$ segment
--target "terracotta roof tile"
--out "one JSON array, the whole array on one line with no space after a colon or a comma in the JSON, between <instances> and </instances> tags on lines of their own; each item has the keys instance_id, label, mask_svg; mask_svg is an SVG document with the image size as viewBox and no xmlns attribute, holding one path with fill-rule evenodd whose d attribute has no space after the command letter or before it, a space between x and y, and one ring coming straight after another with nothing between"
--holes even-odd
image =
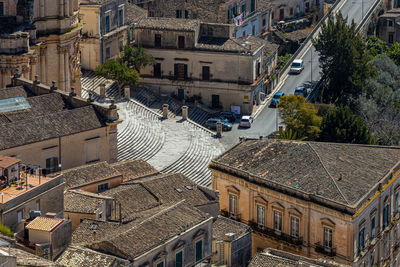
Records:
<instances>
[{"instance_id":1,"label":"terracotta roof tile","mask_svg":"<svg viewBox=\"0 0 400 267\"><path fill-rule=\"evenodd\" d=\"M7 168L18 163L19 162L21 162L21 160L17 158L13 157L3 156L5 155L0 155L0 168Z\"/></svg>"},{"instance_id":2,"label":"terracotta roof tile","mask_svg":"<svg viewBox=\"0 0 400 267\"><path fill-rule=\"evenodd\" d=\"M54 218L42 217L38 216L40 217L37 217L26 226L27 229L44 231L51 232L61 224L63 223L63 220L61 219Z\"/></svg>"}]
</instances>

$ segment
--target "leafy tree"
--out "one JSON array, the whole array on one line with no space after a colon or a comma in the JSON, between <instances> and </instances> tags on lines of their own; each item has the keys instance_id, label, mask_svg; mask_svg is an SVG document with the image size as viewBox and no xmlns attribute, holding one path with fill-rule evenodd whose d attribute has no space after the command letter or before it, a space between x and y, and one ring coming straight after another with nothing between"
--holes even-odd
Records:
<instances>
[{"instance_id":1,"label":"leafy tree","mask_svg":"<svg viewBox=\"0 0 400 267\"><path fill-rule=\"evenodd\" d=\"M382 40L375 36L372 36L368 38L367 45L367 50L370 56L374 57L375 58L379 57L382 55L387 53L389 49L388 45Z\"/></svg>"},{"instance_id":2,"label":"leafy tree","mask_svg":"<svg viewBox=\"0 0 400 267\"><path fill-rule=\"evenodd\" d=\"M293 55L293 54L288 53L284 55L278 57L278 63L279 69L282 69L290 59Z\"/></svg>"},{"instance_id":3,"label":"leafy tree","mask_svg":"<svg viewBox=\"0 0 400 267\"><path fill-rule=\"evenodd\" d=\"M400 139L400 67L395 64L392 60L385 55L380 57L380 58L373 60L373 65L378 71L378 77L375 79L369 79L367 85L365 92L358 98L358 114L364 119L375 138L376 144L387 145L400 145Z\"/></svg>"},{"instance_id":4,"label":"leafy tree","mask_svg":"<svg viewBox=\"0 0 400 267\"><path fill-rule=\"evenodd\" d=\"M135 48L127 45L124 48L123 54L121 58L124 63L130 68L134 68L136 71L140 73L140 69L148 65L153 65L155 62L154 58L149 54L147 52L143 47L139 46Z\"/></svg>"},{"instance_id":5,"label":"leafy tree","mask_svg":"<svg viewBox=\"0 0 400 267\"><path fill-rule=\"evenodd\" d=\"M351 99L356 97L361 94L366 83L366 79L373 76L374 72L369 63L371 56L367 53L366 46L361 37L357 32L354 21L348 26L347 21L340 13L335 16L330 15L326 23L322 25L320 34L317 40L313 40L313 43L320 56L319 60L322 71L322 77L325 81L321 91L321 98L324 103L349 103Z\"/></svg>"},{"instance_id":6,"label":"leafy tree","mask_svg":"<svg viewBox=\"0 0 400 267\"><path fill-rule=\"evenodd\" d=\"M353 113L349 107L340 106L333 109L329 110L327 114L323 117L321 126L320 141L327 142L349 143L358 144L373 144L373 138L372 134L368 130L367 126L361 118Z\"/></svg>"},{"instance_id":7,"label":"leafy tree","mask_svg":"<svg viewBox=\"0 0 400 267\"><path fill-rule=\"evenodd\" d=\"M296 133L296 138L299 139L316 140L320 131L320 126L322 118L317 115L317 111L315 107L310 103L306 102L306 99L302 96L288 95L280 98L280 102L278 106L282 118L288 132L290 130Z\"/></svg>"},{"instance_id":8,"label":"leafy tree","mask_svg":"<svg viewBox=\"0 0 400 267\"><path fill-rule=\"evenodd\" d=\"M305 139L305 137L299 138L297 137L297 133L295 132L291 129L285 128L287 129L281 130L283 129L279 130L278 134L273 137L273 138L277 139L294 140L298 140L300 141Z\"/></svg>"},{"instance_id":9,"label":"leafy tree","mask_svg":"<svg viewBox=\"0 0 400 267\"><path fill-rule=\"evenodd\" d=\"M122 56L119 58L110 60L98 66L95 71L97 76L101 76L118 81L119 85L118 92L121 97L121 90L122 86L127 84L132 86L138 83L139 79L139 70L144 67L150 64L154 64L154 60L152 56L146 52L146 50L141 47L135 48L129 46L125 46Z\"/></svg>"},{"instance_id":10,"label":"leafy tree","mask_svg":"<svg viewBox=\"0 0 400 267\"><path fill-rule=\"evenodd\" d=\"M392 59L395 63L395 64L400 65L400 43L396 42L397 43L394 43L387 53L388 57Z\"/></svg>"}]
</instances>

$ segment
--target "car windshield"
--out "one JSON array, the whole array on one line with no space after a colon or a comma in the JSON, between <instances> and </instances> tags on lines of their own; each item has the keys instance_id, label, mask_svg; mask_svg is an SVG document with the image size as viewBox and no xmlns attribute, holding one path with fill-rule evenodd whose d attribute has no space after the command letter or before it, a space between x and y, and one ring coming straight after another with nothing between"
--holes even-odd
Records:
<instances>
[{"instance_id":1,"label":"car windshield","mask_svg":"<svg viewBox=\"0 0 400 267\"><path fill-rule=\"evenodd\" d=\"M301 67L301 63L295 62L293 62L292 65L292 67Z\"/></svg>"},{"instance_id":2,"label":"car windshield","mask_svg":"<svg viewBox=\"0 0 400 267\"><path fill-rule=\"evenodd\" d=\"M249 119L243 119L240 121L245 122L249 122Z\"/></svg>"},{"instance_id":3,"label":"car windshield","mask_svg":"<svg viewBox=\"0 0 400 267\"><path fill-rule=\"evenodd\" d=\"M297 88L296 87L295 92L302 92L303 90L303 88Z\"/></svg>"}]
</instances>

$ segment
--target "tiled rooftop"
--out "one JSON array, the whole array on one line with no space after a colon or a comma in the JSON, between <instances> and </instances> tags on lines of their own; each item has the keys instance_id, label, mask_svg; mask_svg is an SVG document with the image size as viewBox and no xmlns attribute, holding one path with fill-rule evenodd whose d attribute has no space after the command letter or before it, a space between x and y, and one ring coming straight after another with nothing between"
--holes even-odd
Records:
<instances>
[{"instance_id":1,"label":"tiled rooftop","mask_svg":"<svg viewBox=\"0 0 400 267\"><path fill-rule=\"evenodd\" d=\"M112 256L95 251L87 248L81 247L70 246L57 258L56 263L63 266L76 267L87 267L98 266L105 267L124 266L128 266L128 261Z\"/></svg>"},{"instance_id":2,"label":"tiled rooftop","mask_svg":"<svg viewBox=\"0 0 400 267\"><path fill-rule=\"evenodd\" d=\"M8 254L10 251L11 256L16 256L17 266L28 266L45 267L43 266L50 267L54 267L63 266L43 258L27 252L16 248L0 247L1 252L0 253L4 255L10 255Z\"/></svg>"},{"instance_id":3,"label":"tiled rooftop","mask_svg":"<svg viewBox=\"0 0 400 267\"><path fill-rule=\"evenodd\" d=\"M42 231L51 232L59 226L59 225L63 223L63 220L61 219L45 217L38 216L40 217L37 217L26 226L27 229L34 230L38 230Z\"/></svg>"},{"instance_id":4,"label":"tiled rooftop","mask_svg":"<svg viewBox=\"0 0 400 267\"><path fill-rule=\"evenodd\" d=\"M89 214L93 214L100 208L102 204L105 199L113 199L110 197L79 190L68 190L64 192L64 212L72 212Z\"/></svg>"},{"instance_id":5,"label":"tiled rooftop","mask_svg":"<svg viewBox=\"0 0 400 267\"><path fill-rule=\"evenodd\" d=\"M200 21L198 20L188 19L166 18L156 17L152 17L150 18L145 18L139 21L135 27L135 28L139 29L143 29L166 30L189 31L194 31L198 30L200 26Z\"/></svg>"},{"instance_id":6,"label":"tiled rooftop","mask_svg":"<svg viewBox=\"0 0 400 267\"><path fill-rule=\"evenodd\" d=\"M126 181L132 180L141 177L152 175L159 173L160 172L151 165L145 161L141 159L137 159L135 160L129 160L121 161L110 164L110 165L124 176L123 180Z\"/></svg>"},{"instance_id":7,"label":"tiled rooftop","mask_svg":"<svg viewBox=\"0 0 400 267\"><path fill-rule=\"evenodd\" d=\"M353 206L362 198L400 162L400 147L385 147L362 145L327 143L292 141L274 140L270 139L256 140L247 139L227 151L212 162L211 167L229 172L240 172L250 176L258 178L260 182L264 181L265 185L274 188L286 188L311 195L316 195L320 198L330 200L343 205Z\"/></svg>"},{"instance_id":8,"label":"tiled rooftop","mask_svg":"<svg viewBox=\"0 0 400 267\"><path fill-rule=\"evenodd\" d=\"M21 160L17 158L13 157L3 156L5 155L0 155L0 168L7 168L20 162Z\"/></svg>"},{"instance_id":9,"label":"tiled rooftop","mask_svg":"<svg viewBox=\"0 0 400 267\"><path fill-rule=\"evenodd\" d=\"M231 233L235 234L234 240L235 239L236 240L249 233L251 230L250 226L247 225L242 223L222 216L218 216L217 220L213 223L213 229L212 231L213 239L218 241L222 241L225 239L225 235L229 233Z\"/></svg>"}]
</instances>

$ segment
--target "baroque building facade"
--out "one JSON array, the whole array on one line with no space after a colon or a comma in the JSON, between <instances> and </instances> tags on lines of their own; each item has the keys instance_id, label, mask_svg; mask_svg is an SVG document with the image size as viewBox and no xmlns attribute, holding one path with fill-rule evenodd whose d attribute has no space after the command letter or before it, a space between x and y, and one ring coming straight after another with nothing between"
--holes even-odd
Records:
<instances>
[{"instance_id":1,"label":"baroque building facade","mask_svg":"<svg viewBox=\"0 0 400 267\"><path fill-rule=\"evenodd\" d=\"M80 75L79 30L80 30L79 17L79 11L78 0L1 0L0 6L0 87L4 87L10 83L12 75L18 70L24 78L34 80L36 75L39 80L43 83L49 85L54 81L59 89L65 91L69 92L72 86L75 88L75 92L80 96Z\"/></svg>"}]
</instances>

